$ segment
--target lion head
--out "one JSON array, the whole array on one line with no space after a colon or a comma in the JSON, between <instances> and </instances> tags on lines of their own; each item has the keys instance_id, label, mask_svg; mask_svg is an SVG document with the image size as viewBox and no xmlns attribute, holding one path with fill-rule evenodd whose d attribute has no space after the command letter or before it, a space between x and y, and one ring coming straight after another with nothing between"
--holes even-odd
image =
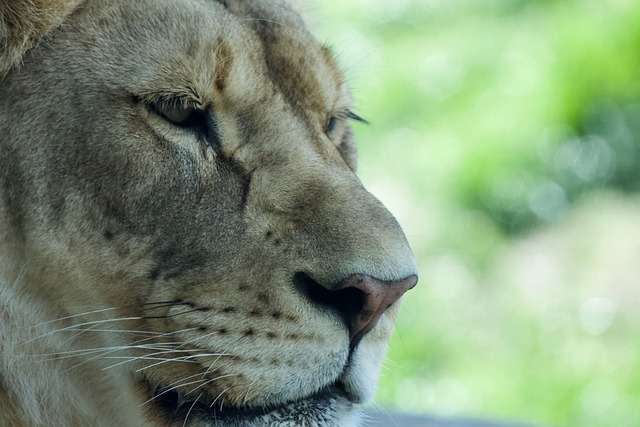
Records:
<instances>
[{"instance_id":1,"label":"lion head","mask_svg":"<svg viewBox=\"0 0 640 427\"><path fill-rule=\"evenodd\" d=\"M272 425L346 426L356 424L358 406L373 397L381 362L401 295L417 283L416 267L403 233L393 217L356 177L355 150L350 121L358 121L347 85L329 49L314 40L296 13L282 1L234 0L126 0L72 1L19 1L0 6L0 55L0 182L0 339L0 418L28 425L40 425L30 402L41 401L40 418L78 425L138 425L245 426Z\"/></svg>"}]
</instances>

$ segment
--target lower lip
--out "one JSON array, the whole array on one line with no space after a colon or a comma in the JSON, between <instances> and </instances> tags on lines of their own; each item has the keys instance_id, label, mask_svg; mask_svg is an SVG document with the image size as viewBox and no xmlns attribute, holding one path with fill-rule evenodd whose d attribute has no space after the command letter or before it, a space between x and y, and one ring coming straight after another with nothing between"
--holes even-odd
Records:
<instances>
[{"instance_id":1,"label":"lower lip","mask_svg":"<svg viewBox=\"0 0 640 427\"><path fill-rule=\"evenodd\" d=\"M315 393L301 399L280 404L261 407L238 408L226 407L220 408L219 402L214 402L211 406L205 403L186 401L178 404L180 398L176 392L158 393L154 399L161 408L174 419L183 419L190 413L189 417L203 418L207 420L228 421L234 420L238 422L242 420L248 421L277 413L286 414L296 414L296 406L300 406L300 410L311 413L309 409L314 406L331 408L337 401L342 401L344 405L352 406L341 383L337 383L326 387Z\"/></svg>"}]
</instances>

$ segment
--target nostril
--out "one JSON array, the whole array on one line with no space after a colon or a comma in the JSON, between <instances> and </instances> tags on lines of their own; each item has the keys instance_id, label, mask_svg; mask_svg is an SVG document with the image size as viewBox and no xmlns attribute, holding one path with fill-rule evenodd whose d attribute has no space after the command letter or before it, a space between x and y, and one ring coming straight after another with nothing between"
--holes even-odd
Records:
<instances>
[{"instance_id":1,"label":"nostril","mask_svg":"<svg viewBox=\"0 0 640 427\"><path fill-rule=\"evenodd\" d=\"M415 286L418 276L412 275L398 281L382 281L365 274L352 275L331 286L324 286L305 273L297 273L294 277L294 282L299 289L308 299L316 304L333 308L337 310L345 321L350 333L351 344L353 348L367 332L374 328L384 312L408 290Z\"/></svg>"},{"instance_id":2,"label":"nostril","mask_svg":"<svg viewBox=\"0 0 640 427\"><path fill-rule=\"evenodd\" d=\"M310 301L318 305L336 309L344 319L349 320L354 314L362 311L365 306L367 298L366 294L360 289L349 287L343 289L335 290L325 287L317 282L308 275L304 273L297 273L294 277L294 282L301 293L305 295Z\"/></svg>"}]
</instances>

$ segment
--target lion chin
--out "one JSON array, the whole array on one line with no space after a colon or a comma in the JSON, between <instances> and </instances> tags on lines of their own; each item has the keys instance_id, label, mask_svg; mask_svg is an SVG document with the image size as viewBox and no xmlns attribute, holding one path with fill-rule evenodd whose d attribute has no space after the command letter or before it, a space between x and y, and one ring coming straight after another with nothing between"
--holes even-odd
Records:
<instances>
[{"instance_id":1,"label":"lion chin","mask_svg":"<svg viewBox=\"0 0 640 427\"><path fill-rule=\"evenodd\" d=\"M161 391L153 394L154 400L170 423L170 419L187 420L194 425L208 426L212 427L217 426L280 426L355 426L360 419L359 414L354 411L354 404L347 396L343 388L338 385L331 385L310 396L294 401L266 407L227 408L195 401L186 400L176 390L165 393Z\"/></svg>"},{"instance_id":2,"label":"lion chin","mask_svg":"<svg viewBox=\"0 0 640 427\"><path fill-rule=\"evenodd\" d=\"M360 408L373 398L382 361L402 296L417 283L417 268L401 227L381 203L364 189L356 174L356 151L351 124L366 121L357 114L346 82L329 48L320 44L309 34L300 16L284 1L230 0L18 0L0 3L0 426L356 426Z\"/></svg>"}]
</instances>

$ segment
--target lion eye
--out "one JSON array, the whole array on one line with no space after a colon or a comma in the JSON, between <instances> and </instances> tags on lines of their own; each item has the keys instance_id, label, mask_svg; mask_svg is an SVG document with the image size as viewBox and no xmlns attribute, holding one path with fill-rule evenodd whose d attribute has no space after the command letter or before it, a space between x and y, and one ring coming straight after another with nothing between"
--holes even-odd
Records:
<instances>
[{"instance_id":1,"label":"lion eye","mask_svg":"<svg viewBox=\"0 0 640 427\"><path fill-rule=\"evenodd\" d=\"M332 132L335 127L336 122L336 118L335 116L331 116L327 122L326 126L325 127L325 131L327 134Z\"/></svg>"},{"instance_id":2,"label":"lion eye","mask_svg":"<svg viewBox=\"0 0 640 427\"><path fill-rule=\"evenodd\" d=\"M170 122L176 125L186 127L191 127L199 124L203 111L193 108L160 104L154 107L157 113Z\"/></svg>"},{"instance_id":3,"label":"lion eye","mask_svg":"<svg viewBox=\"0 0 640 427\"><path fill-rule=\"evenodd\" d=\"M186 103L178 101L173 102L171 101L149 102L145 102L148 109L161 118L173 125L188 131L198 134L201 138L203 142L215 149L220 146L221 139L220 130L218 126L214 115L208 110L195 107L191 107Z\"/></svg>"}]
</instances>

